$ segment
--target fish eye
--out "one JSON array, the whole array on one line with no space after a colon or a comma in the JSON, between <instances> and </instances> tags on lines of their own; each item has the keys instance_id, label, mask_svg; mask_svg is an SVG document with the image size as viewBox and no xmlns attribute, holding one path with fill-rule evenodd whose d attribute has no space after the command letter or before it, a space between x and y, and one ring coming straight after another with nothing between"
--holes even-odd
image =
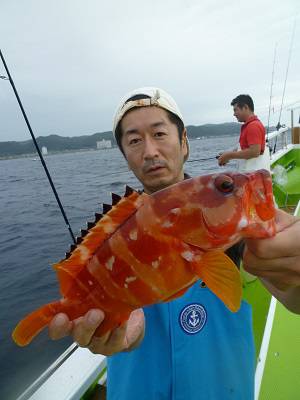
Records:
<instances>
[{"instance_id":1,"label":"fish eye","mask_svg":"<svg viewBox=\"0 0 300 400\"><path fill-rule=\"evenodd\" d=\"M234 183L232 178L226 175L220 175L216 177L215 182L215 186L220 192L225 193L230 193L233 191L234 187Z\"/></svg>"}]
</instances>

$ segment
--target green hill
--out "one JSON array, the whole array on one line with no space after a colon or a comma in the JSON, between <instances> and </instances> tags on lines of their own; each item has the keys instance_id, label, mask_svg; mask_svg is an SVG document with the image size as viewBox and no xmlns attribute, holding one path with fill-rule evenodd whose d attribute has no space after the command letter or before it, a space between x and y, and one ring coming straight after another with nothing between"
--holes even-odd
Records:
<instances>
[{"instance_id":1,"label":"green hill","mask_svg":"<svg viewBox=\"0 0 300 400\"><path fill-rule=\"evenodd\" d=\"M96 142L102 140L102 139L111 140L113 147L116 143L111 131L106 132L100 132L90 135L71 137L66 137L53 134L48 136L43 136L37 137L37 142L40 148L44 146L47 147L48 153L54 152L73 151L88 149L96 149ZM240 126L238 123L224 123L222 124L209 124L198 126L187 126L188 135L191 139L199 137L227 136L226 135L234 136L239 134ZM23 155L36 153L36 151L32 140L30 139L24 141L12 141L0 142L0 158L21 156Z\"/></svg>"}]
</instances>

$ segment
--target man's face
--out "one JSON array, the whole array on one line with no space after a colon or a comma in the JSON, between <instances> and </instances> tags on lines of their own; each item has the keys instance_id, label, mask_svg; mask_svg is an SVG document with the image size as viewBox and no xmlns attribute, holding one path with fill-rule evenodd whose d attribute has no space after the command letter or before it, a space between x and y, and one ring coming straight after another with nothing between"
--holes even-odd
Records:
<instances>
[{"instance_id":1,"label":"man's face","mask_svg":"<svg viewBox=\"0 0 300 400\"><path fill-rule=\"evenodd\" d=\"M186 136L186 132L184 132L182 143L180 144L177 126L169 120L169 117L166 111L156 106L150 107L144 107L136 108L128 112L121 121L122 137L121 143L129 166L139 181L143 184L145 192L149 194L183 180L184 176L183 169L184 157L187 153Z\"/></svg>"},{"instance_id":2,"label":"man's face","mask_svg":"<svg viewBox=\"0 0 300 400\"><path fill-rule=\"evenodd\" d=\"M234 115L240 123L241 122L246 122L247 119L249 115L247 114L249 114L248 110L249 110L247 106L240 107L236 104L235 103L233 107Z\"/></svg>"}]
</instances>

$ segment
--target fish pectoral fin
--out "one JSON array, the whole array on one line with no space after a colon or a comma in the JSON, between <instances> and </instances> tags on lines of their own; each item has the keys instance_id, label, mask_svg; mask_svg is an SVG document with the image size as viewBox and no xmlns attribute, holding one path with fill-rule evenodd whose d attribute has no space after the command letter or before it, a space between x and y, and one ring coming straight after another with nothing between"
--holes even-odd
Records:
<instances>
[{"instance_id":1,"label":"fish pectoral fin","mask_svg":"<svg viewBox=\"0 0 300 400\"><path fill-rule=\"evenodd\" d=\"M185 287L185 288L180 290L169 297L163 300L164 302L168 302L172 300L176 299L180 297L188 290L191 285L187 286L189 287Z\"/></svg>"},{"instance_id":2,"label":"fish pectoral fin","mask_svg":"<svg viewBox=\"0 0 300 400\"><path fill-rule=\"evenodd\" d=\"M240 273L236 266L233 262L227 255L220 251L210 251L203 254L199 259L192 262L193 269L197 274L205 283L210 290L218 297L219 297L230 310L234 312L238 311L240 307L242 296L242 283Z\"/></svg>"}]
</instances>

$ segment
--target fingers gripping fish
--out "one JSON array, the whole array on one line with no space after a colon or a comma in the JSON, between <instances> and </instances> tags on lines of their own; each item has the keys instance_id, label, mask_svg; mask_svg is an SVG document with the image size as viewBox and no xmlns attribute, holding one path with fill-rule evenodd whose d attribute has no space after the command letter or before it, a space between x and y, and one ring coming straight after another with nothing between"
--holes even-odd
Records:
<instances>
[{"instance_id":1,"label":"fingers gripping fish","mask_svg":"<svg viewBox=\"0 0 300 400\"><path fill-rule=\"evenodd\" d=\"M105 314L105 319L96 332L100 336L126 321L133 310L148 305L171 300L182 295L197 279L202 279L206 284L224 303L231 311L236 312L240 307L242 292L240 274L234 263L223 252L245 237L258 238L270 237L275 234L274 211L271 176L267 171L262 170L246 174L234 173L212 174L188 179L150 195L128 190L123 198L113 194L113 206L104 205L104 215L96 214L95 223L88 223L88 228L77 241L77 245L72 247L65 259L54 265L57 272L62 298L58 301L44 305L20 321L13 333L13 339L20 346L27 345L51 320L58 312L64 312L72 320L84 314L91 308L101 308Z\"/></svg>"}]
</instances>

